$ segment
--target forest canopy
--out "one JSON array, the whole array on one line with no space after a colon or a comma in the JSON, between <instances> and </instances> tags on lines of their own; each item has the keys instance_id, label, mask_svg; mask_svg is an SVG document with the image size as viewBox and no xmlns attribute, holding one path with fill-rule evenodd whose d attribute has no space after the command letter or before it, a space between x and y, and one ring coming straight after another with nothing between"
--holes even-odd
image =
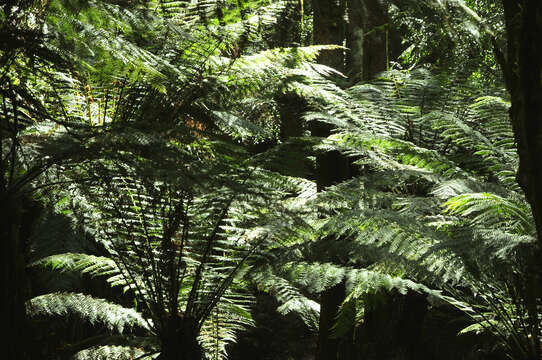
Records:
<instances>
[{"instance_id":1,"label":"forest canopy","mask_svg":"<svg viewBox=\"0 0 542 360\"><path fill-rule=\"evenodd\" d=\"M542 154L542 4L535 0L190 0L4 0L0 6L0 214L4 335L2 359L157 359L161 360L284 359L348 360L365 359L495 359L538 360L542 358L542 164L535 154Z\"/></svg>"}]
</instances>

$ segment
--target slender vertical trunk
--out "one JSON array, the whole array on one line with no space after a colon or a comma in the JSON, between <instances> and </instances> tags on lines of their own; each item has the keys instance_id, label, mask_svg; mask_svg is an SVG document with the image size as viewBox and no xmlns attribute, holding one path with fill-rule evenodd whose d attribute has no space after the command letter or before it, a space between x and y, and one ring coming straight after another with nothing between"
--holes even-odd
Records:
<instances>
[{"instance_id":1,"label":"slender vertical trunk","mask_svg":"<svg viewBox=\"0 0 542 360\"><path fill-rule=\"evenodd\" d=\"M345 296L345 283L341 283L321 294L320 309L319 332L316 354L316 360L337 360L339 345L339 340L332 337L332 328L337 312ZM313 0L313 20L314 28L313 35L315 44L331 44L342 45L345 36L344 23L345 0ZM347 159L338 152L334 151L317 155L316 163L317 183L318 191L350 178L350 167ZM342 49L322 52L317 62L334 68L339 71L344 71L344 58ZM310 125L312 136L326 137L331 134L331 128L328 124L314 123Z\"/></svg>"},{"instance_id":2,"label":"slender vertical trunk","mask_svg":"<svg viewBox=\"0 0 542 360\"><path fill-rule=\"evenodd\" d=\"M348 8L347 41L346 45L349 50L347 53L346 66L345 72L349 75L353 83L363 80L371 80L379 73L388 69L390 61L395 61L402 51L402 44L401 32L397 30L392 22L388 11L389 5L387 0L353 0L348 2Z\"/></svg>"},{"instance_id":3,"label":"slender vertical trunk","mask_svg":"<svg viewBox=\"0 0 542 360\"><path fill-rule=\"evenodd\" d=\"M350 55L348 59L348 72L356 79L370 79L377 73L386 69L388 58L388 40L387 36L388 16L388 6L387 1L377 0L354 0L348 4L348 12L349 24L347 40L351 49ZM316 360L337 360L339 356L339 347L341 339L333 338L332 330L338 310L345 297L345 283L341 283L321 293L318 346L316 356ZM342 45L345 35L345 27L344 20L345 4L344 0L313 0L314 44L333 44ZM317 188L319 192L327 187L351 178L352 170L348 159L336 150L317 155ZM319 58L318 62L332 67L342 72L344 71L344 60L342 51L324 51ZM332 128L326 124L313 123L311 127L312 136L326 137L330 135Z\"/></svg>"},{"instance_id":4,"label":"slender vertical trunk","mask_svg":"<svg viewBox=\"0 0 542 360\"><path fill-rule=\"evenodd\" d=\"M302 40L301 37L301 28L302 24L301 20L302 14L302 10L300 1L296 1L289 6L285 7L282 12L278 17L278 21L276 27L276 31L273 36L271 46L284 47L292 47L301 45Z\"/></svg>"},{"instance_id":5,"label":"slender vertical trunk","mask_svg":"<svg viewBox=\"0 0 542 360\"><path fill-rule=\"evenodd\" d=\"M321 294L319 327L318 342L317 347L316 360L337 360L339 352L340 339L333 336L332 332L332 328L335 323L336 315L345 296L345 284L344 281L325 291Z\"/></svg>"},{"instance_id":6,"label":"slender vertical trunk","mask_svg":"<svg viewBox=\"0 0 542 360\"><path fill-rule=\"evenodd\" d=\"M366 27L366 17L367 11L363 0L350 0L348 3L348 8L347 12L348 18L346 45L349 50L346 57L346 73L350 78L352 83L357 83L363 79L364 35Z\"/></svg>"},{"instance_id":7,"label":"slender vertical trunk","mask_svg":"<svg viewBox=\"0 0 542 360\"><path fill-rule=\"evenodd\" d=\"M365 16L366 21L363 25L365 26L364 30L363 47L363 80L371 80L377 74L387 69L389 61L389 25L388 2L385 0L364 0L364 6L366 11Z\"/></svg>"},{"instance_id":8,"label":"slender vertical trunk","mask_svg":"<svg viewBox=\"0 0 542 360\"><path fill-rule=\"evenodd\" d=\"M345 282L344 281L325 291L321 294L319 328L318 341L316 353L316 360L337 360L339 355L339 347L341 339L333 338L332 330L338 310L345 297ZM351 178L351 167L347 158L337 151L332 151L323 153L317 155L317 167L316 171L317 175L317 190L321 191L330 186ZM311 130L313 136L325 137L331 135L331 127L327 124L313 123Z\"/></svg>"},{"instance_id":9,"label":"slender vertical trunk","mask_svg":"<svg viewBox=\"0 0 542 360\"><path fill-rule=\"evenodd\" d=\"M367 19L363 44L364 48L363 59L363 78L367 80L371 79L378 73L387 69L388 63L388 27L389 23L388 8L388 3L384 0L364 0L365 6L367 11L366 18Z\"/></svg>"},{"instance_id":10,"label":"slender vertical trunk","mask_svg":"<svg viewBox=\"0 0 542 360\"><path fill-rule=\"evenodd\" d=\"M21 215L20 207L13 206L11 198L2 206L3 210L2 231L2 251L2 291L5 303L3 307L3 314L2 321L6 330L3 337L5 342L5 346L3 351L9 359L25 359L25 348L19 340L24 338L25 311L24 304L26 299L23 291L25 282L24 275L24 266L19 235Z\"/></svg>"},{"instance_id":11,"label":"slender vertical trunk","mask_svg":"<svg viewBox=\"0 0 542 360\"><path fill-rule=\"evenodd\" d=\"M313 0L312 4L313 10L313 42L318 45L325 44L338 45L342 46L345 37L344 20L343 20L345 9L345 0ZM321 52L317 62L331 67L341 72L344 71L344 57L342 48L335 50L328 50Z\"/></svg>"},{"instance_id":12,"label":"slender vertical trunk","mask_svg":"<svg viewBox=\"0 0 542 360\"><path fill-rule=\"evenodd\" d=\"M33 341L29 335L28 322L26 316L25 303L29 295L26 273L26 266L29 242L36 222L39 217L40 211L39 206L30 200L22 196L17 197L5 195L3 204L0 204L0 212L3 217L0 225L1 229L2 283L2 291L4 295L4 304L2 312L2 321L6 330L2 337L5 342L3 349L6 358L15 360L32 358L31 351L35 349L28 345Z\"/></svg>"}]
</instances>

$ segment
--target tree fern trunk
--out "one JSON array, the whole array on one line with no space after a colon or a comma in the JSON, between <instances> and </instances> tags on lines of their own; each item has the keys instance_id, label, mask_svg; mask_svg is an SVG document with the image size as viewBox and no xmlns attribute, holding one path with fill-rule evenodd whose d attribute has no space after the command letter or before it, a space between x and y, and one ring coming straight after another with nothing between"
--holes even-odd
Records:
<instances>
[{"instance_id":1,"label":"tree fern trunk","mask_svg":"<svg viewBox=\"0 0 542 360\"><path fill-rule=\"evenodd\" d=\"M161 335L162 344L160 356L156 359L165 360L198 360L203 359L202 349L197 340L198 331L197 330L197 323L195 319L184 317L180 315L172 316L168 319L166 327Z\"/></svg>"},{"instance_id":2,"label":"tree fern trunk","mask_svg":"<svg viewBox=\"0 0 542 360\"><path fill-rule=\"evenodd\" d=\"M306 111L306 102L299 96L292 92L284 94L282 94L276 97L276 100L279 106L280 120L280 131L279 135L281 140L286 140L291 137L299 137L303 135L302 113Z\"/></svg>"},{"instance_id":3,"label":"tree fern trunk","mask_svg":"<svg viewBox=\"0 0 542 360\"><path fill-rule=\"evenodd\" d=\"M332 334L332 328L335 323L336 314L345 297L345 284L344 281L325 291L321 294L319 328L319 332L317 348L316 360L338 360L339 348L341 339L335 338Z\"/></svg>"}]
</instances>

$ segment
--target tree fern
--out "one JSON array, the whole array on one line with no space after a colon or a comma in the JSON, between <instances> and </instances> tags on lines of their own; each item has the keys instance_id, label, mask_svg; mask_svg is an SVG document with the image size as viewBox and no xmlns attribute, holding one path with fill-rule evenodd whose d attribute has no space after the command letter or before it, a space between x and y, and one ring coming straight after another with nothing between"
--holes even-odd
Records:
<instances>
[{"instance_id":1,"label":"tree fern","mask_svg":"<svg viewBox=\"0 0 542 360\"><path fill-rule=\"evenodd\" d=\"M75 315L124 336L84 340L68 349L81 358L172 356L201 357L200 345L209 359L223 359L238 330L253 323L248 312L253 300L246 290L246 278L277 297L281 314L296 312L315 331L319 307L315 296L345 281L348 294L340 312L335 333L343 336L363 321L364 312L382 292L419 292L441 299L465 311L476 322L464 331L487 329L508 345L508 352L530 353L529 333L538 339L537 296L528 292L533 278L521 279L531 266L528 254L532 247L533 225L525 202L513 179L517 164L512 133L505 117L507 101L477 93L462 71L452 77L423 70L386 72L372 82L344 89L329 79L342 74L313 63L322 46L282 48L268 49L276 29L297 14L296 1L253 2L257 10L227 1L151 1L144 4L109 1L54 1L43 18L37 5L38 24L2 5L2 31L9 41L0 46L3 83L0 87L2 133L2 200L22 199L23 193L34 193L53 202L57 196L78 203L65 211L101 251L58 249L57 239L36 238L31 267L88 276L122 288L136 310L88 295L58 292L29 299L27 313L38 317ZM307 133L315 122L335 126L334 134L326 138L291 139L263 153L255 143L269 147L278 143L280 98L285 92L303 98L308 107L301 129ZM460 1L423 1L416 10L432 8L446 26L440 37L456 42L456 27L464 28L477 40L481 20ZM313 171L313 156L330 151L343 153L351 159L355 177L317 194ZM469 14L468 18L443 16L450 13ZM428 55L421 46L416 57ZM17 24L18 36L8 33ZM303 170L290 165L302 161Z\"/></svg>"},{"instance_id":2,"label":"tree fern","mask_svg":"<svg viewBox=\"0 0 542 360\"><path fill-rule=\"evenodd\" d=\"M72 214L97 240L110 257L100 257L79 253L56 254L36 261L33 265L86 274L107 280L111 285L122 285L130 296L136 296L140 315L148 321L159 338L165 339L178 314L188 317L186 323L195 319L193 332L201 334L200 343L209 347L209 356L224 357L226 343L232 341L239 326L250 324L244 296L229 293L239 281L235 275L241 269L244 260L271 238L287 237L289 222L275 221L274 201L304 184L256 168L258 161L228 140L227 133L244 138L270 138L269 132L258 133L259 127L252 123L233 119L218 102L199 100L206 95L217 98L221 88L213 89L213 85L221 82L234 88L228 73L234 74L242 68L226 61L216 66L207 66L209 57L221 50L220 40L208 32L186 34L172 19L162 19L147 9L127 7L101 2L91 4L59 2L54 3L47 21L48 43L62 49L64 57L74 63L74 70L51 74L49 107L53 112L52 121L29 128L28 135L39 147L39 154L59 154L62 149L64 163L39 180L37 188L44 189L52 183L71 184L60 192L86 209ZM244 81L242 94L255 94L269 78L278 84L283 70L277 65L276 70ZM50 294L29 303L49 300L60 314L67 314L71 299L61 294ZM123 348L100 347L86 350L80 356L97 356L106 351L122 352ZM282 63L298 57L284 53L271 56ZM151 43L143 37L162 38L166 38L161 44ZM303 51L291 51L302 55L295 65L307 62ZM257 64L257 58L247 57L246 66ZM80 304L93 304L91 298L83 297ZM103 309L114 307L112 303L100 302ZM287 189L273 189L281 184L287 185ZM44 134L54 135L40 142Z\"/></svg>"},{"instance_id":3,"label":"tree fern","mask_svg":"<svg viewBox=\"0 0 542 360\"><path fill-rule=\"evenodd\" d=\"M352 158L358 175L353 179L328 188L312 200L314 214L310 218L316 233L276 253L274 273L281 274L291 261L305 261L332 262L346 271L346 266L363 269L370 265L374 270L371 280L359 280L359 287L351 287L343 308L340 328L343 335L357 322L351 320L359 308L357 320L362 322L364 305L373 289L394 289L395 280L400 293L406 289L431 293L430 287L444 289L448 295L441 298L465 312L482 327L497 336L510 354L530 351L521 330L535 331L527 313L525 282L515 274L524 274L529 263L529 252L534 244L533 225L528 206L513 179L517 164L517 157L514 151L512 133L506 117L506 102L496 97L485 97L472 93L472 88L461 80L443 81L424 71L408 73L392 72L368 84L358 85L344 91L330 86L308 96L312 109L305 117L306 121L325 121L336 127L335 133L318 145L318 151L339 151ZM337 282L327 283L327 273L313 277L312 284L319 284L312 292L317 293L329 288ZM392 275L402 274L418 281L396 279L377 271L390 271ZM290 279L295 283L304 273L298 273ZM329 90L334 96L324 96Z\"/></svg>"}]
</instances>

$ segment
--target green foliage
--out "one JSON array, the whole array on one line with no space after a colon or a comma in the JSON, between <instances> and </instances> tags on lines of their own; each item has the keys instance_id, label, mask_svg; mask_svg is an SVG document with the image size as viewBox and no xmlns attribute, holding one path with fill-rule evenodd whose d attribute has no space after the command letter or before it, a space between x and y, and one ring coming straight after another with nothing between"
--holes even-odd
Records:
<instances>
[{"instance_id":1,"label":"green foliage","mask_svg":"<svg viewBox=\"0 0 542 360\"><path fill-rule=\"evenodd\" d=\"M278 202L307 184L258 167L266 155L253 156L237 144L277 140L273 122L274 94L283 90L282 76L317 74L308 64L321 48L307 48L264 51L247 55L240 53L247 48L258 49L255 24L271 27L275 22L273 14L283 11L287 3L274 4L251 17L242 14L241 24L228 24L217 29L206 25L201 12L189 22L178 22L193 13L191 8L181 9L178 4L161 2L157 9L150 4L108 2L53 1L40 28L47 46L57 52L63 68L45 67L43 72L24 80L31 86L4 98L4 116L18 126L17 96L27 99L34 108L19 113L29 118L10 144L1 144L19 158L37 161L40 173L36 174L26 161L16 165L30 173L28 181L46 201L56 205L55 213L42 226L76 226L95 250L75 249L55 237L40 236L31 267L37 271L44 268L68 277L79 273L83 282L90 278L124 288L122 299L96 300L89 295L47 294L28 300L28 314L66 316L77 313L81 324L86 320L111 329L128 329L128 323L118 322L119 302L134 301L137 312L129 308L130 316L146 322L143 340L126 343L131 334L112 340L75 339L81 342L65 350L81 357L129 356L164 345L171 319L179 314L195 323L193 331L209 359L225 358L227 344L235 341L236 331L252 324L249 310L252 300L239 276L245 271L244 261L269 242L288 237L293 223L302 221L291 211L280 206ZM10 70L15 85L32 70ZM239 41L246 41L236 54L231 53ZM72 224L59 221L59 216L71 219ZM247 104L252 104L252 116L247 116ZM52 159L44 168L39 159ZM14 164L7 174L20 172Z\"/></svg>"},{"instance_id":2,"label":"green foliage","mask_svg":"<svg viewBox=\"0 0 542 360\"><path fill-rule=\"evenodd\" d=\"M522 274L529 272L535 239L535 232L530 210L514 179L518 163L505 100L495 96L482 96L469 81L419 70L410 72L392 71L369 83L342 90L330 86L317 88L319 92L308 98L314 109L305 115L306 121L318 121L332 124L337 130L317 147L317 152L339 151L352 159L355 177L324 190L306 204L314 209L308 217L314 227L309 237L305 228L300 229L298 240L287 244L273 256L272 272L277 276L274 285L267 283L266 288L296 286L291 294L319 294L351 276L355 279L341 308L336 327L337 335L343 335L363 322L365 309L387 292L422 292L454 306L467 313L476 324L466 329L485 329L496 336L509 355L528 353L528 332L537 330L528 322L527 305L529 286ZM298 313L306 318L303 303L298 300ZM291 310L292 302L276 297ZM287 272L299 265L305 270ZM326 268L322 271L308 271L312 268ZM291 284L281 284L281 279L287 279ZM443 290L445 295L430 288Z\"/></svg>"},{"instance_id":3,"label":"green foliage","mask_svg":"<svg viewBox=\"0 0 542 360\"><path fill-rule=\"evenodd\" d=\"M125 330L129 331L134 328L149 329L149 324L141 316L141 315L132 309L113 304L103 299L97 299L87 295L70 293L52 293L32 298L27 304L28 312L30 316L50 316L75 317L79 319L88 321L92 324L99 324L111 331L115 331L122 334Z\"/></svg>"},{"instance_id":4,"label":"green foliage","mask_svg":"<svg viewBox=\"0 0 542 360\"><path fill-rule=\"evenodd\" d=\"M35 295L26 302L30 319L73 319L107 331L106 336L86 334L63 350L78 359L149 358L166 349L174 319L192 328L184 333L202 347L208 359L223 359L239 331L254 324L250 312L254 300L247 290L249 281L278 299L280 314L297 313L312 331L318 330L319 294L345 281L347 294L336 319L335 336L342 337L363 323L366 312L390 293L420 293L459 308L474 320L462 333L487 331L495 335L511 357L530 353L530 334L538 332L538 294L533 299L532 254L536 236L530 209L514 179L518 164L513 134L507 115L509 104L499 90L480 92L481 76L492 73L493 59L487 52L487 42L494 33L471 8L482 13L501 9L485 2L441 1L395 2L391 15L408 28L411 42L402 57L409 71L391 70L369 83L342 88L330 79L341 75L315 62L320 51L334 46L301 46L304 27L295 20L305 18L297 1L147 1L54 0L47 6L15 1L0 6L0 43L1 200L33 193L48 204L37 235L31 239L29 269L80 278L64 287L92 280L123 291L104 300L89 288ZM333 134L325 139L304 136L279 142L281 96L286 93L302 98L308 109L303 115L303 131L320 122L333 127ZM353 178L316 193L314 157L329 151L338 151L351 159ZM450 71L443 55L450 55L465 66ZM422 62L436 65L440 73L414 67ZM473 66L481 49L484 54L484 66Z\"/></svg>"},{"instance_id":5,"label":"green foliage","mask_svg":"<svg viewBox=\"0 0 542 360\"><path fill-rule=\"evenodd\" d=\"M112 286L121 286L125 287L128 285L125 279L122 277L121 272L114 260L108 257L91 255L82 253L66 253L62 254L58 254L45 257L29 265L30 267L34 266L41 267L49 267L53 270L62 272L69 271L76 272L82 275L87 274L93 277L105 277L107 282Z\"/></svg>"},{"instance_id":6,"label":"green foliage","mask_svg":"<svg viewBox=\"0 0 542 360\"><path fill-rule=\"evenodd\" d=\"M351 288L348 295L343 302L337 315L337 319L334 328L334 336L339 337L344 336L353 328L364 321L366 309L377 303L382 301L382 297L389 296L389 293L394 292L404 295L412 291L429 295L444 300L453 300L441 295L439 291L432 290L421 284L399 277L393 277L384 273L361 269L363 270L355 270L350 272L347 281L347 288Z\"/></svg>"},{"instance_id":7,"label":"green foliage","mask_svg":"<svg viewBox=\"0 0 542 360\"><path fill-rule=\"evenodd\" d=\"M512 303L520 304L528 298L524 290L525 280L517 277L526 272L535 237L534 227L529 207L513 179L518 164L504 101L493 97L478 98L460 83L442 87L458 97L439 104L439 98L433 95L433 105L424 101L427 90L422 93L421 104L416 102L419 95L410 98L408 81L401 86L396 85L398 101L392 100L385 108L395 110L393 118L382 118L397 124L398 132L389 131L389 135L374 134L375 125L365 130L363 120L357 123L361 130L349 129L330 138L340 150L359 159L355 163L361 166L363 175L347 185L329 188L323 196L328 207L331 199L341 199L335 212L322 228L328 237L332 235L339 241L338 249L349 249L354 243L361 247L350 251L350 256L362 253L363 247L376 247L397 258L400 271L444 289L471 306L459 306L471 314L478 323L498 336L511 354L526 346L527 339L516 330L522 326L527 332L534 330L528 325L517 325L527 317L524 306L510 307ZM365 192L365 196L351 196L353 186ZM475 99L471 106L460 98L462 92L467 99ZM444 211L438 208L444 198ZM361 141L351 141L358 136ZM459 285L470 290L460 290Z\"/></svg>"},{"instance_id":8,"label":"green foliage","mask_svg":"<svg viewBox=\"0 0 542 360\"><path fill-rule=\"evenodd\" d=\"M142 359L151 359L151 356L145 356L144 357L145 353L139 349L135 350L133 348L122 346L99 346L78 352L75 356L72 357L73 360L105 360L109 359L128 360L137 358Z\"/></svg>"},{"instance_id":9,"label":"green foliage","mask_svg":"<svg viewBox=\"0 0 542 360\"><path fill-rule=\"evenodd\" d=\"M498 86L503 81L493 53L493 41L499 41L504 37L503 30L503 11L501 2L451 0L443 1L426 0L422 1L392 1L390 12L397 26L401 28L404 41L404 51L399 58L400 65L411 69L420 65L432 65L442 70L458 72L464 76L469 77L479 86Z\"/></svg>"},{"instance_id":10,"label":"green foliage","mask_svg":"<svg viewBox=\"0 0 542 360\"><path fill-rule=\"evenodd\" d=\"M267 292L274 296L278 301L280 305L277 310L284 315L293 312L297 313L308 327L310 329L315 331L318 327L318 316L320 308L318 303L304 295L300 289L289 281L291 278L287 279L274 274L272 268L267 267L251 274L251 279L259 289Z\"/></svg>"}]
</instances>

